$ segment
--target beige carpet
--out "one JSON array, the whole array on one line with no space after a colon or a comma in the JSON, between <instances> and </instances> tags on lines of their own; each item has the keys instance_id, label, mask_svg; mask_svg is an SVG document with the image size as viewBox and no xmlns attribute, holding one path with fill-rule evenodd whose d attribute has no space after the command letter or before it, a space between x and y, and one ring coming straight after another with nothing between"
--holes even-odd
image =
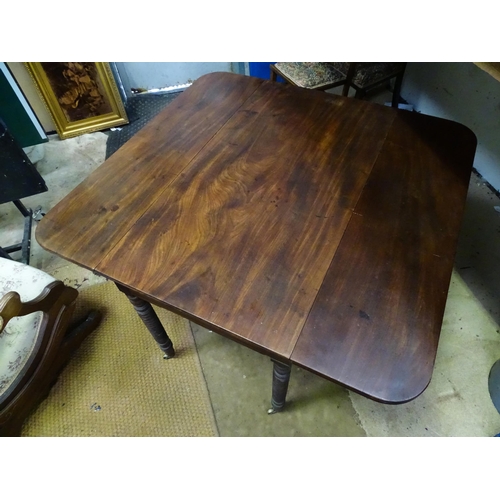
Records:
<instances>
[{"instance_id":1,"label":"beige carpet","mask_svg":"<svg viewBox=\"0 0 500 500\"><path fill-rule=\"evenodd\" d=\"M175 346L177 355L174 359L166 360L128 301L111 282L86 288L80 292L78 316L82 310L97 309L103 311L103 319L100 326L84 342L60 376L47 398L25 422L22 436L90 436L94 437L119 436L154 436L205 437L218 435L209 397L188 321L161 309L156 310Z\"/></svg>"}]
</instances>

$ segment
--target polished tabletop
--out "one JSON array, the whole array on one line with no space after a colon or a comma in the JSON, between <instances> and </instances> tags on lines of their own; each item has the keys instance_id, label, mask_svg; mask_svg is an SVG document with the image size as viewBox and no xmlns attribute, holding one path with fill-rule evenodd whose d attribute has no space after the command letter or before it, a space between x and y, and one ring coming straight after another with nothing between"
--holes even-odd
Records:
<instances>
[{"instance_id":1,"label":"polished tabletop","mask_svg":"<svg viewBox=\"0 0 500 500\"><path fill-rule=\"evenodd\" d=\"M162 306L279 361L296 364L373 399L388 403L402 403L417 397L430 382L477 140L469 128L454 122L358 100L230 73L213 73L201 77L96 170L41 220L35 237L44 248L131 289L153 303Z\"/></svg>"}]
</instances>

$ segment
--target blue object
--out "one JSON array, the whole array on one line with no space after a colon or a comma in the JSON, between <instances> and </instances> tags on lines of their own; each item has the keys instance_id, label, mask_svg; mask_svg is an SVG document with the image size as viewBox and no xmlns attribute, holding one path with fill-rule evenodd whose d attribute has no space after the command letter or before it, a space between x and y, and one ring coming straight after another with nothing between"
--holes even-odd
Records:
<instances>
[{"instance_id":1,"label":"blue object","mask_svg":"<svg viewBox=\"0 0 500 500\"><path fill-rule=\"evenodd\" d=\"M500 414L500 358L493 365L490 371L488 379L488 387L491 399L496 409Z\"/></svg>"},{"instance_id":2,"label":"blue object","mask_svg":"<svg viewBox=\"0 0 500 500\"><path fill-rule=\"evenodd\" d=\"M249 62L249 70L250 76L256 77L269 80L270 78L270 65L276 62ZM280 82L285 82L278 74L277 81Z\"/></svg>"},{"instance_id":3,"label":"blue object","mask_svg":"<svg viewBox=\"0 0 500 500\"><path fill-rule=\"evenodd\" d=\"M250 76L266 79L270 79L270 64L275 64L272 62L249 62L249 68Z\"/></svg>"}]
</instances>

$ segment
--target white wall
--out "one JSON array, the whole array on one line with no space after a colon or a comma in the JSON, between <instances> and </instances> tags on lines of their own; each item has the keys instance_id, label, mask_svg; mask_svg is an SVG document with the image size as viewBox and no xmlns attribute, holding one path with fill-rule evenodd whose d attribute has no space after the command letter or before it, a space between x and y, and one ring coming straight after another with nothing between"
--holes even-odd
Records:
<instances>
[{"instance_id":1,"label":"white wall","mask_svg":"<svg viewBox=\"0 0 500 500\"><path fill-rule=\"evenodd\" d=\"M218 71L223 71L228 72L232 71L232 63L228 62L117 62L116 66L126 92L129 97L131 94L130 88L144 88L149 90L155 88L163 88L188 83L193 81L205 74Z\"/></svg>"},{"instance_id":2,"label":"white wall","mask_svg":"<svg viewBox=\"0 0 500 500\"><path fill-rule=\"evenodd\" d=\"M478 143L474 166L477 170L494 189L500 192L500 83L473 63L408 63L401 92L402 97L415 106L416 111L456 121L467 126L477 135Z\"/></svg>"}]
</instances>

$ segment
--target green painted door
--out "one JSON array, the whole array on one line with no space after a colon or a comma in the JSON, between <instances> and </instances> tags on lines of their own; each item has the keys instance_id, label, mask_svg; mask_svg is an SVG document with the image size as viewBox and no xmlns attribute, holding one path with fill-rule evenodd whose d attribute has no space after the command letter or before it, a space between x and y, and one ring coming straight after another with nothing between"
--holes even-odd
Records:
<instances>
[{"instance_id":1,"label":"green painted door","mask_svg":"<svg viewBox=\"0 0 500 500\"><path fill-rule=\"evenodd\" d=\"M40 123L18 85L12 74L4 62L0 62L0 117L6 125L9 131L20 146L24 148L49 141Z\"/></svg>"}]
</instances>

